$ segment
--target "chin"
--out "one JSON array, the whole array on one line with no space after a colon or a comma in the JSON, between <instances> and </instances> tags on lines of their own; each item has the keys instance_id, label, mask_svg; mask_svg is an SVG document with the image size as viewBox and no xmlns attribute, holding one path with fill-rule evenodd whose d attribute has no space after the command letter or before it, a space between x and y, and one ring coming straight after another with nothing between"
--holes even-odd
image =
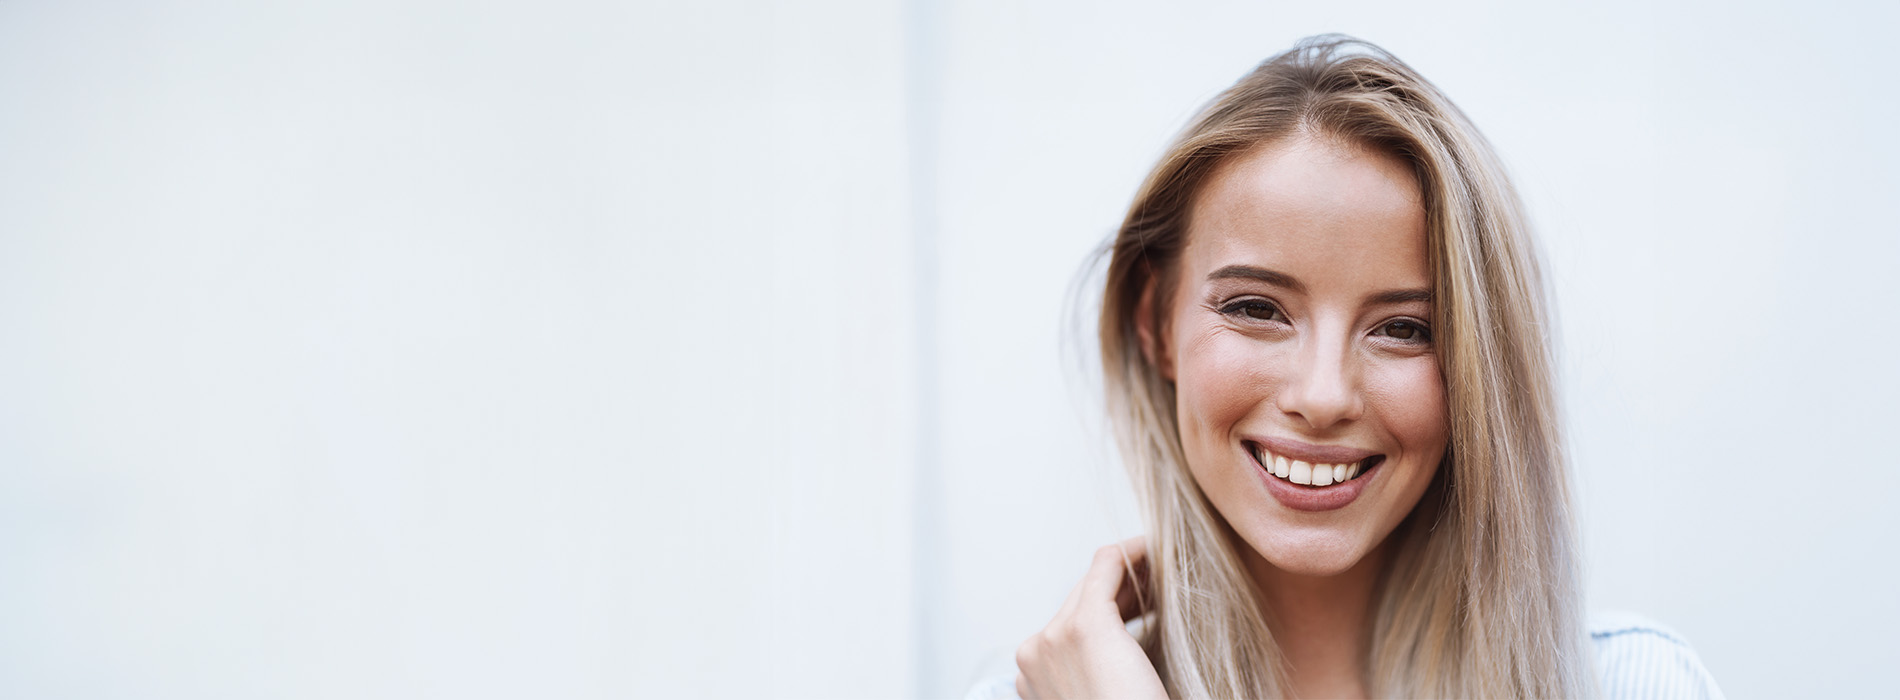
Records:
<instances>
[{"instance_id":1,"label":"chin","mask_svg":"<svg viewBox=\"0 0 1900 700\"><path fill-rule=\"evenodd\" d=\"M1256 556L1275 569L1286 573L1304 576L1327 577L1343 574L1361 563L1373 547L1357 541L1359 535L1328 528L1289 528L1283 524L1278 527L1268 525L1263 532L1243 534L1243 546L1249 547Z\"/></svg>"}]
</instances>

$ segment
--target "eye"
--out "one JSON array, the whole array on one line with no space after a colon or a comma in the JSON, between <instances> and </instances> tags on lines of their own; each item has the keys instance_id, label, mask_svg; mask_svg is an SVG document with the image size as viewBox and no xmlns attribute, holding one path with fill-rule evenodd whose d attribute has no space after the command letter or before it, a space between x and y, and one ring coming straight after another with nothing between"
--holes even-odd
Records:
<instances>
[{"instance_id":1,"label":"eye","mask_svg":"<svg viewBox=\"0 0 1900 700\"><path fill-rule=\"evenodd\" d=\"M1277 305L1264 299L1256 298L1248 298L1234 301L1227 304L1220 309L1221 313L1231 316L1237 316L1256 321L1274 321L1287 322L1286 316Z\"/></svg>"},{"instance_id":2,"label":"eye","mask_svg":"<svg viewBox=\"0 0 1900 700\"><path fill-rule=\"evenodd\" d=\"M1423 323L1409 319L1398 319L1388 322L1378 328L1379 334L1403 341L1414 342L1429 342L1432 336Z\"/></svg>"}]
</instances>

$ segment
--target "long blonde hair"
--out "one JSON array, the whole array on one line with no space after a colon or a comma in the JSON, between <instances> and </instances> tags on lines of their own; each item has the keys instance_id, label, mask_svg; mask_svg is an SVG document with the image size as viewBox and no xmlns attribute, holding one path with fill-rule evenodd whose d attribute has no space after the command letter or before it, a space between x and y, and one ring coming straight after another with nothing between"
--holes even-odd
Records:
<instances>
[{"instance_id":1,"label":"long blonde hair","mask_svg":"<svg viewBox=\"0 0 1900 700\"><path fill-rule=\"evenodd\" d=\"M1483 697L1580 697L1596 693L1580 615L1578 558L1556 402L1541 272L1521 206L1489 144L1449 100L1411 68L1377 46L1334 34L1308 39L1266 61L1213 101L1173 143L1142 186L1112 244L1099 322L1107 405L1150 530L1150 618L1141 639L1172 696L1257 698L1286 695L1285 671L1231 531L1185 468L1172 384L1144 358L1136 317L1144 291L1153 288L1151 327L1162 328L1195 193L1224 159L1260 144L1302 133L1326 136L1393 155L1413 167L1427 215L1428 265L1433 274L1435 345L1447 391L1450 447L1433 485L1392 536L1395 551L1376 592L1367 686L1378 696Z\"/></svg>"}]
</instances>

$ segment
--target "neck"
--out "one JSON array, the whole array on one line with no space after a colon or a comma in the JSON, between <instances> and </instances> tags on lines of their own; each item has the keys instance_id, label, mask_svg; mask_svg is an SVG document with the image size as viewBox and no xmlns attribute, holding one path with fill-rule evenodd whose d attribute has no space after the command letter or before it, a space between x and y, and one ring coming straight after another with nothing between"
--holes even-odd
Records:
<instances>
[{"instance_id":1,"label":"neck","mask_svg":"<svg viewBox=\"0 0 1900 700\"><path fill-rule=\"evenodd\" d=\"M1347 571L1325 576L1297 574L1276 568L1242 542L1241 547L1267 613L1269 628L1285 660L1293 697L1368 697L1368 660L1371 638L1371 618L1378 579L1386 561L1386 546L1382 543Z\"/></svg>"}]
</instances>

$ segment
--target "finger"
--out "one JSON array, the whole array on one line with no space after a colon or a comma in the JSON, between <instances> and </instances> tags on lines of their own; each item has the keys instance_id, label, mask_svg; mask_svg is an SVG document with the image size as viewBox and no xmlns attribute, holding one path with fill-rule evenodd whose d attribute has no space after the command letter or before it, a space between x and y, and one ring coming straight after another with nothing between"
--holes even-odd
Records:
<instances>
[{"instance_id":1,"label":"finger","mask_svg":"<svg viewBox=\"0 0 1900 700\"><path fill-rule=\"evenodd\" d=\"M1088 579L1086 574L1084 579L1070 589L1053 620L1060 620L1071 616L1080 604L1088 584Z\"/></svg>"},{"instance_id":2,"label":"finger","mask_svg":"<svg viewBox=\"0 0 1900 700\"><path fill-rule=\"evenodd\" d=\"M1149 565L1144 537L1136 537L1121 543L1126 557L1125 563L1126 573L1117 592L1116 601L1122 620L1127 621L1140 615L1149 608L1148 595L1150 589L1149 580Z\"/></svg>"},{"instance_id":3,"label":"finger","mask_svg":"<svg viewBox=\"0 0 1900 700\"><path fill-rule=\"evenodd\" d=\"M1114 593L1118 589L1122 572L1122 563L1119 549L1115 544L1099 548L1094 554L1089 567L1078 587L1078 593L1083 604L1093 604L1097 601L1112 600Z\"/></svg>"},{"instance_id":4,"label":"finger","mask_svg":"<svg viewBox=\"0 0 1900 700\"><path fill-rule=\"evenodd\" d=\"M1148 552L1148 547L1145 535L1137 535L1120 543L1121 547L1127 556L1131 564L1145 564Z\"/></svg>"},{"instance_id":5,"label":"finger","mask_svg":"<svg viewBox=\"0 0 1900 700\"><path fill-rule=\"evenodd\" d=\"M1120 589L1123 578L1133 559L1140 558L1145 559L1145 547L1142 538L1138 537L1117 544L1106 546L1097 551L1083 585L1082 602L1103 601L1113 601Z\"/></svg>"},{"instance_id":6,"label":"finger","mask_svg":"<svg viewBox=\"0 0 1900 700\"><path fill-rule=\"evenodd\" d=\"M1116 595L1116 604L1122 620L1127 621L1139 616L1149 609L1148 593L1149 589L1145 567L1140 567L1144 570L1135 572L1124 580Z\"/></svg>"},{"instance_id":7,"label":"finger","mask_svg":"<svg viewBox=\"0 0 1900 700\"><path fill-rule=\"evenodd\" d=\"M1119 589L1119 571L1117 562L1124 561L1125 557L1120 550L1126 546L1127 541L1112 545L1104 546L1096 551L1083 578L1069 593L1060 607L1055 619L1064 619L1072 616L1078 606L1113 597L1111 593L1104 592Z\"/></svg>"}]
</instances>

